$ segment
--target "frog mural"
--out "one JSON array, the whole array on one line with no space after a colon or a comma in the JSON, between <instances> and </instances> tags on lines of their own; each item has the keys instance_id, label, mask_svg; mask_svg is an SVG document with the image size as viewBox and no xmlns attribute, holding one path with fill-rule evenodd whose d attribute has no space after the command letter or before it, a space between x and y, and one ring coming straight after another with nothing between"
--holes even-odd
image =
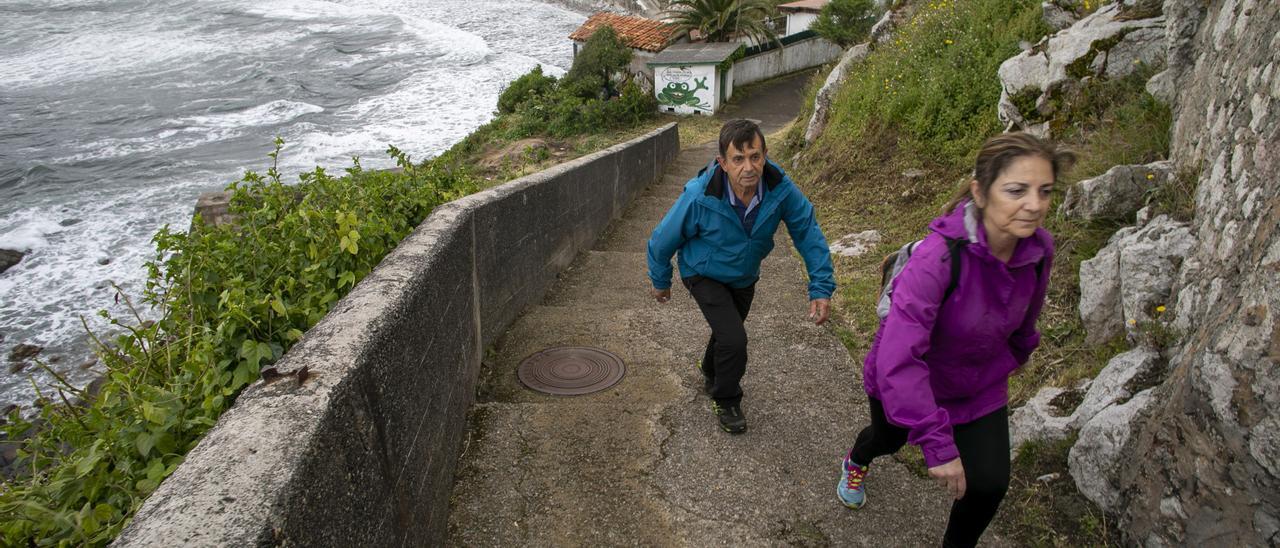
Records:
<instances>
[{"instance_id":1,"label":"frog mural","mask_svg":"<svg viewBox=\"0 0 1280 548\"><path fill-rule=\"evenodd\" d=\"M707 76L700 79L694 79L695 86L691 89L687 83L681 82L669 82L662 91L657 94L657 101L662 105L675 107L684 106L702 110L710 110L711 106L696 95L697 91L710 89L706 84Z\"/></svg>"}]
</instances>

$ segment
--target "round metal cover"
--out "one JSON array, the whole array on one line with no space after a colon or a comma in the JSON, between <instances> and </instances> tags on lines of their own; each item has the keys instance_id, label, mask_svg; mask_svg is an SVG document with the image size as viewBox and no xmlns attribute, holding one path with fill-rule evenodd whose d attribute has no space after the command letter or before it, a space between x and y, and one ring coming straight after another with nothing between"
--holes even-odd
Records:
<instances>
[{"instance_id":1,"label":"round metal cover","mask_svg":"<svg viewBox=\"0 0 1280 548\"><path fill-rule=\"evenodd\" d=\"M517 371L518 377L525 386L533 390L554 395L579 395L597 392L612 386L621 380L625 373L625 366L619 357L602 349L587 347L554 347L533 354L520 363Z\"/></svg>"}]
</instances>

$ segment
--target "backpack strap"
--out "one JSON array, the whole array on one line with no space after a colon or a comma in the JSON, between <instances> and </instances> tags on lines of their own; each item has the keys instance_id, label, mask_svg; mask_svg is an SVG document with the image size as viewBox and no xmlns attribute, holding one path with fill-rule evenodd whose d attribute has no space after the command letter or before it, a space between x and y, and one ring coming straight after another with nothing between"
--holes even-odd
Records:
<instances>
[{"instance_id":1,"label":"backpack strap","mask_svg":"<svg viewBox=\"0 0 1280 548\"><path fill-rule=\"evenodd\" d=\"M945 303L957 288L959 284L961 272L961 266L960 262L963 251L969 242L967 239L959 238L945 238L950 257L950 282L944 294L943 302ZM1038 276L1040 267L1038 263L1037 270Z\"/></svg>"}]
</instances>

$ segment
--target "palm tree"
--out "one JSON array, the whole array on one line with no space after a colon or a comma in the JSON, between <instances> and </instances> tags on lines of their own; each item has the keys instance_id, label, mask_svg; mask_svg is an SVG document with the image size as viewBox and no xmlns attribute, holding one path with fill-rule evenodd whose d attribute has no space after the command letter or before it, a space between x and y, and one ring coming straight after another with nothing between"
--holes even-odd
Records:
<instances>
[{"instance_id":1,"label":"palm tree","mask_svg":"<svg viewBox=\"0 0 1280 548\"><path fill-rule=\"evenodd\" d=\"M768 0L671 0L668 9L663 15L681 32L697 31L709 42L728 42L736 35L745 35L750 37L756 42L776 41L776 34L765 23L774 13L773 3Z\"/></svg>"}]
</instances>

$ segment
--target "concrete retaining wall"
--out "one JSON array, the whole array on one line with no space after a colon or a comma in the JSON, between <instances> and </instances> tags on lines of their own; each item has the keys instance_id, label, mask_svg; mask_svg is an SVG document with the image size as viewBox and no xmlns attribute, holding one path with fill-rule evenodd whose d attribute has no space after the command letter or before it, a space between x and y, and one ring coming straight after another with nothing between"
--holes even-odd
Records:
<instances>
[{"instance_id":1,"label":"concrete retaining wall","mask_svg":"<svg viewBox=\"0 0 1280 548\"><path fill-rule=\"evenodd\" d=\"M580 251L588 248L638 191L659 178L678 152L679 140L674 124L639 139L439 207L290 351L276 365L283 373L306 367L310 377L301 385L295 378L253 384L142 507L115 543L120 546L233 546L282 544L336 546L434 545L443 542L454 472L483 351L528 305L539 301L555 277Z\"/></svg>"},{"instance_id":2,"label":"concrete retaining wall","mask_svg":"<svg viewBox=\"0 0 1280 548\"><path fill-rule=\"evenodd\" d=\"M832 62L840 57L844 51L837 45L823 38L815 37L739 60L734 65L735 86L740 86Z\"/></svg>"}]
</instances>

